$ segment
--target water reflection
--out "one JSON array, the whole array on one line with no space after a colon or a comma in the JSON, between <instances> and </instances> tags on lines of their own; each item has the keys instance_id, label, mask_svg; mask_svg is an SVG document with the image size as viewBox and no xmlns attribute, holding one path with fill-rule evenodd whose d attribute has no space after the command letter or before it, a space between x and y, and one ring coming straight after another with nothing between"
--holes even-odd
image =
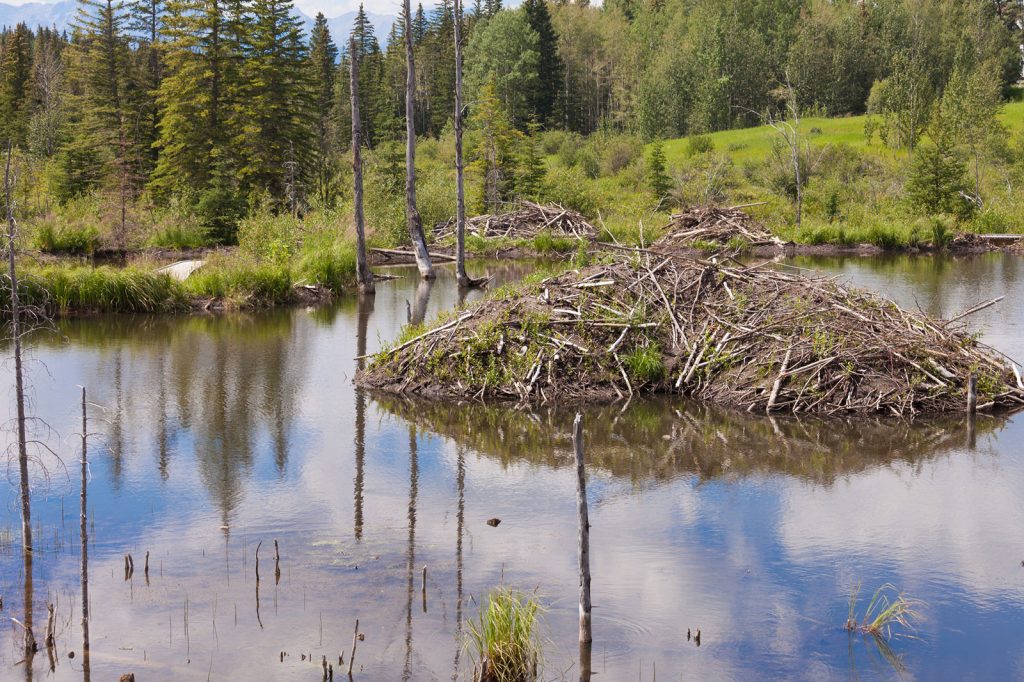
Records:
<instances>
[{"instance_id":1,"label":"water reflection","mask_svg":"<svg viewBox=\"0 0 1024 682\"><path fill-rule=\"evenodd\" d=\"M789 417L770 418L678 399L653 399L634 403L623 413L617 405L587 408L588 465L640 484L694 474L703 480L764 474L787 474L830 486L839 477L900 461L913 465L958 449L972 436L968 420L959 416L910 422L879 418L858 419ZM452 439L456 443L511 466L519 461L556 467L573 464L570 434L575 411L544 407L533 411L477 404L450 405L380 394L374 396L375 403L403 420ZM982 416L973 427L974 437L995 433L1008 422L1003 416Z\"/></svg>"},{"instance_id":2,"label":"water reflection","mask_svg":"<svg viewBox=\"0 0 1024 682\"><path fill-rule=\"evenodd\" d=\"M842 631L849 586L891 581L929 604L923 640L896 643L909 676L1006 679L1024 667L1016 642L1024 622L1024 585L1013 539L1024 522L1024 460L1017 446L1024 435L1024 417L916 421L767 418L670 399L587 410L595 610L593 651L577 649L575 504L570 439L572 410L519 411L473 404L412 402L355 391L350 380L362 357L391 340L412 313L427 319L481 293L460 291L444 268L433 287L423 287L411 268L367 298L349 297L330 307L211 318L103 318L62 322L60 337L39 337L34 348L51 373L36 380L39 410L64 434L77 430L74 385L89 385L91 398L104 405L102 450L93 457L92 515L96 520L90 570L95 603L90 671L106 680L130 671L145 679L298 679L320 675L319 662L349 648L355 618L364 630L355 679L466 679L470 665L462 645L465 621L488 590L501 583L539 592L547 605L548 677L585 679L588 655L594 679L650 679L654 664L665 679L890 677L890 665ZM67 612L78 584L78 552L61 514L60 480L38 498L41 543L33 582ZM959 261L941 266L942 304L960 310L1003 291L974 296L975 278L1015 269L990 258L964 279ZM841 264L834 267L913 305L915 267ZM10 595L9 612L44 618L46 601L26 592L20 556L0 552L0 593ZM269 606L266 582L254 584L253 549L263 541L262 560L276 538L284 551ZM8 678L25 651L19 630L0 629L0 678ZM1013 336L1022 313L980 313L987 339ZM152 556L153 572L146 584L122 581L123 556ZM497 285L524 274L530 266L491 266ZM0 497L0 530L17 519L12 498ZM77 646L77 622L59 631L60 652ZM429 605L415 595L421 566L429 565ZM84 670L75 664L57 665L53 680L78 679ZM47 657L37 656L31 675L49 677ZM1008 299L1024 297L1024 282L1010 278ZM689 627L704 632L700 649L685 641ZM1016 337L1000 348L1015 352Z\"/></svg>"}]
</instances>

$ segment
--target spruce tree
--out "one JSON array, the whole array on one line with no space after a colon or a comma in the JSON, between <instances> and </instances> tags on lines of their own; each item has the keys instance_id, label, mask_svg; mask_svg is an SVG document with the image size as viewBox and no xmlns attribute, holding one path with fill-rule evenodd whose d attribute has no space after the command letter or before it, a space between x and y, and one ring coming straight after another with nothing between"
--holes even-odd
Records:
<instances>
[{"instance_id":1,"label":"spruce tree","mask_svg":"<svg viewBox=\"0 0 1024 682\"><path fill-rule=\"evenodd\" d=\"M331 37L325 16L318 12L311 35L308 64L312 111L315 119L315 142L312 174L317 198L322 205L330 205L333 201L333 176L335 172L334 156L337 149L332 109L335 98L336 65L338 50Z\"/></svg>"},{"instance_id":2,"label":"spruce tree","mask_svg":"<svg viewBox=\"0 0 1024 682\"><path fill-rule=\"evenodd\" d=\"M156 161L157 150L154 144L158 136L159 111L156 100L162 74L162 65L160 55L160 45L164 7L164 0L135 0L128 5L129 18L127 24L136 44L133 54L136 88L133 94L134 108L138 113L138 140L144 161L144 172L150 172Z\"/></svg>"},{"instance_id":3,"label":"spruce tree","mask_svg":"<svg viewBox=\"0 0 1024 682\"><path fill-rule=\"evenodd\" d=\"M289 0L253 0L251 7L252 19L245 41L237 101L233 102L234 143L240 155L238 173L243 192L253 200L267 194L278 205L287 204L294 211L303 193L303 179L310 174L310 150L311 113L303 95L307 90L306 51L298 18L292 14L293 6Z\"/></svg>"},{"instance_id":4,"label":"spruce tree","mask_svg":"<svg viewBox=\"0 0 1024 682\"><path fill-rule=\"evenodd\" d=\"M441 0L434 12L426 48L426 60L431 63L429 86L429 103L430 119L428 127L428 134L439 135L452 115L454 103L455 70L453 6L452 0Z\"/></svg>"},{"instance_id":5,"label":"spruce tree","mask_svg":"<svg viewBox=\"0 0 1024 682\"><path fill-rule=\"evenodd\" d=\"M563 89L564 66L558 52L558 36L552 24L546 0L525 0L523 6L529 25L538 36L537 49L538 53L536 86L531 98L531 108L536 121L543 124L552 125L556 123L558 118L557 106L559 94Z\"/></svg>"},{"instance_id":6,"label":"spruce tree","mask_svg":"<svg viewBox=\"0 0 1024 682\"><path fill-rule=\"evenodd\" d=\"M671 180L667 173L665 153L663 143L659 140L653 144L648 161L647 174L648 184L658 201L659 209L671 190Z\"/></svg>"},{"instance_id":7,"label":"spruce tree","mask_svg":"<svg viewBox=\"0 0 1024 682\"><path fill-rule=\"evenodd\" d=\"M32 34L25 23L21 23L5 35L0 54L0 142L5 143L9 141L16 146L23 146L26 140L31 109L32 41Z\"/></svg>"},{"instance_id":8,"label":"spruce tree","mask_svg":"<svg viewBox=\"0 0 1024 682\"><path fill-rule=\"evenodd\" d=\"M139 180L136 129L132 124L135 112L128 109L133 85L130 78L130 50L125 27L129 18L122 2L110 0L80 0L74 24L72 59L75 80L80 90L79 111L72 145L79 147L82 158L93 158L104 166L103 173L116 184L120 213L120 224L115 239L122 248L126 239L128 203L134 198Z\"/></svg>"}]
</instances>

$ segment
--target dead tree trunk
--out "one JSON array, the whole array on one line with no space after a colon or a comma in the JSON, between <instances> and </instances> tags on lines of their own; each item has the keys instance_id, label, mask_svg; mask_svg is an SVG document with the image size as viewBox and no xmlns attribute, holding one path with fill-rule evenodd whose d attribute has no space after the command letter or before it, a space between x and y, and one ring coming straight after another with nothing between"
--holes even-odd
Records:
<instances>
[{"instance_id":1,"label":"dead tree trunk","mask_svg":"<svg viewBox=\"0 0 1024 682\"><path fill-rule=\"evenodd\" d=\"M31 521L30 489L28 465L24 387L20 318L21 313L15 259L17 224L14 214L12 165L13 145L8 140L4 179L4 193L6 207L8 252L8 272L10 288L10 316L11 334L14 352L16 409L22 526L23 552L30 553L33 547Z\"/></svg>"},{"instance_id":2,"label":"dead tree trunk","mask_svg":"<svg viewBox=\"0 0 1024 682\"><path fill-rule=\"evenodd\" d=\"M86 390L83 386L82 392L81 477L80 512L81 566L82 622L83 657L82 664L87 680L90 667L89 617L88 574L88 540L87 517L87 476L88 472L87 443L88 427L87 414Z\"/></svg>"},{"instance_id":3,"label":"dead tree trunk","mask_svg":"<svg viewBox=\"0 0 1024 682\"><path fill-rule=\"evenodd\" d=\"M579 576L579 640L581 645L588 645L592 642L591 619L591 581L589 561L589 524L584 462L582 415L577 413L573 426L572 439L576 466L577 484L578 536Z\"/></svg>"},{"instance_id":4,"label":"dead tree trunk","mask_svg":"<svg viewBox=\"0 0 1024 682\"><path fill-rule=\"evenodd\" d=\"M403 0L404 34L407 70L406 79L406 130L407 134L405 195L407 226L420 275L423 279L433 279L435 275L427 248L422 222L416 206L415 179L415 129L414 120L415 108L414 101L415 79L414 54L412 39L413 34L411 21L410 0Z\"/></svg>"},{"instance_id":5,"label":"dead tree trunk","mask_svg":"<svg viewBox=\"0 0 1024 682\"><path fill-rule=\"evenodd\" d=\"M455 153L457 196L456 231L456 270L458 285L462 287L470 286L470 280L465 270L465 209L462 128L463 107L462 100L462 64L461 41L462 5L461 0L455 0L454 5L455 78L455 101L454 105Z\"/></svg>"},{"instance_id":6,"label":"dead tree trunk","mask_svg":"<svg viewBox=\"0 0 1024 682\"><path fill-rule=\"evenodd\" d=\"M358 56L355 39L350 38L350 87L352 118L352 146L354 182L354 215L357 240L357 250L356 273L359 291L365 293L374 293L373 276L368 267L365 237L365 224L363 204L363 187L361 153L361 129L358 88Z\"/></svg>"}]
</instances>

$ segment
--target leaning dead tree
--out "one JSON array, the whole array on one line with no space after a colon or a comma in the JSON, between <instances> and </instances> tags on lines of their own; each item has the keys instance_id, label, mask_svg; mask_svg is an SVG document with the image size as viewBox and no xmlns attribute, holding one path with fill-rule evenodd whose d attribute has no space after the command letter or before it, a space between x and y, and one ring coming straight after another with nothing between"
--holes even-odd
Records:
<instances>
[{"instance_id":1,"label":"leaning dead tree","mask_svg":"<svg viewBox=\"0 0 1024 682\"><path fill-rule=\"evenodd\" d=\"M458 285L462 287L469 286L470 280L465 270L465 206L462 137L463 108L462 99L462 64L461 41L462 5L461 0L455 0L453 9L454 15L455 80L454 124L455 134L455 156L457 195L456 228L456 268Z\"/></svg>"},{"instance_id":2,"label":"leaning dead tree","mask_svg":"<svg viewBox=\"0 0 1024 682\"><path fill-rule=\"evenodd\" d=\"M357 240L356 276L360 292L369 293L374 292L373 276L368 267L365 237L365 222L363 204L363 186L361 152L360 148L361 138L361 127L358 88L358 56L355 38L350 37L350 77L352 152L354 191L354 217Z\"/></svg>"},{"instance_id":3,"label":"leaning dead tree","mask_svg":"<svg viewBox=\"0 0 1024 682\"><path fill-rule=\"evenodd\" d=\"M414 102L415 80L414 52L411 38L413 34L411 19L410 0L403 0L404 35L407 71L406 78L406 130L407 134L405 198L406 202L406 221L418 269L421 277L425 279L433 279L435 275L427 247L421 218L416 206L415 179L415 130L414 121L415 107Z\"/></svg>"},{"instance_id":4,"label":"leaning dead tree","mask_svg":"<svg viewBox=\"0 0 1024 682\"><path fill-rule=\"evenodd\" d=\"M10 327L14 353L18 462L19 468L23 550L26 554L32 552L33 543L32 538L30 492L26 427L24 375L23 377L21 314L15 256L17 225L14 212L12 160L13 152L12 144L8 140L4 178L4 195L7 222L8 272L10 291Z\"/></svg>"}]
</instances>

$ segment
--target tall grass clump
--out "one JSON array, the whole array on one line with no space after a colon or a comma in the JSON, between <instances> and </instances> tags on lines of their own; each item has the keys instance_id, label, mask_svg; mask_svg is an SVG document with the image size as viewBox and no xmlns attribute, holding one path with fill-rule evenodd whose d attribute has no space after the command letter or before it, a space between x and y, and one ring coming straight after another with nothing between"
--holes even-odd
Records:
<instances>
[{"instance_id":1,"label":"tall grass clump","mask_svg":"<svg viewBox=\"0 0 1024 682\"><path fill-rule=\"evenodd\" d=\"M211 241L208 236L206 229L197 224L180 224L165 227L153 233L147 240L146 245L150 247L169 249L193 249L209 245Z\"/></svg>"},{"instance_id":2,"label":"tall grass clump","mask_svg":"<svg viewBox=\"0 0 1024 682\"><path fill-rule=\"evenodd\" d=\"M541 651L541 644L538 632L542 610L536 597L528 596L507 588L499 588L491 592L477 619L468 623L468 645L472 648L481 671L476 679L485 682L525 682L536 680Z\"/></svg>"},{"instance_id":3,"label":"tall grass clump","mask_svg":"<svg viewBox=\"0 0 1024 682\"><path fill-rule=\"evenodd\" d=\"M631 376L639 383L655 383L663 378L665 370L662 360L660 348L656 345L639 347L623 357L623 362Z\"/></svg>"},{"instance_id":4,"label":"tall grass clump","mask_svg":"<svg viewBox=\"0 0 1024 682\"><path fill-rule=\"evenodd\" d=\"M229 261L211 262L191 275L184 283L185 290L193 296L222 299L230 305L240 307L259 307L288 302L293 298L291 273L288 267L272 263L239 259Z\"/></svg>"},{"instance_id":5,"label":"tall grass clump","mask_svg":"<svg viewBox=\"0 0 1024 682\"><path fill-rule=\"evenodd\" d=\"M325 235L326 238L312 238L303 246L294 269L295 282L307 284L318 284L337 292L345 287L354 283L356 264L355 246L349 242L342 242Z\"/></svg>"},{"instance_id":6,"label":"tall grass clump","mask_svg":"<svg viewBox=\"0 0 1024 682\"><path fill-rule=\"evenodd\" d=\"M923 604L917 600L908 598L887 582L875 591L859 619L857 614L861 584L856 585L849 598L849 610L845 628L848 632L857 632L888 640L893 637L896 629L896 636L906 636L907 632L915 630L920 617L919 609Z\"/></svg>"},{"instance_id":7,"label":"tall grass clump","mask_svg":"<svg viewBox=\"0 0 1024 682\"><path fill-rule=\"evenodd\" d=\"M166 312L187 307L187 299L180 284L168 275L131 267L125 268L54 265L45 267L32 273L31 277L45 293L48 302L60 312L94 312L139 313Z\"/></svg>"}]
</instances>

